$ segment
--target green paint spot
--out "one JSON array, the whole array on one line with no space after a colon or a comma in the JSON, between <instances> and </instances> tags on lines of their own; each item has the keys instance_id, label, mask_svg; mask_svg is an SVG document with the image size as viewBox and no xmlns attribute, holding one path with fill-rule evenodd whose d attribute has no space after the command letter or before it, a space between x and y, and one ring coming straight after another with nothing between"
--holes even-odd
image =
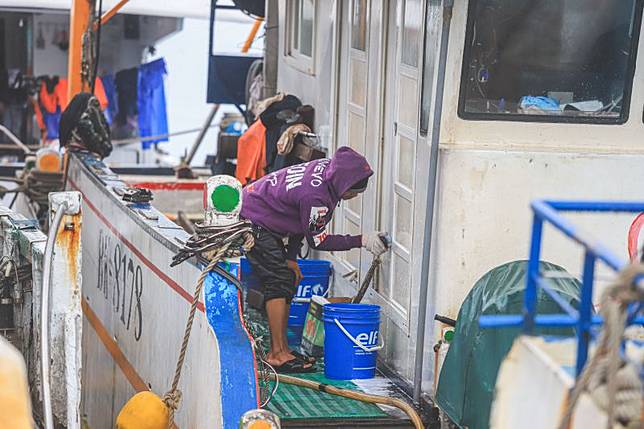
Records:
<instances>
[{"instance_id":1,"label":"green paint spot","mask_svg":"<svg viewBox=\"0 0 644 429\"><path fill-rule=\"evenodd\" d=\"M445 332L444 337L445 341L449 343L453 340L454 336L454 332L453 330L449 330Z\"/></svg>"},{"instance_id":2,"label":"green paint spot","mask_svg":"<svg viewBox=\"0 0 644 429\"><path fill-rule=\"evenodd\" d=\"M240 199L240 195L236 188L232 187L228 185L220 185L215 188L211 195L211 200L214 208L219 211L227 213L232 211L238 206Z\"/></svg>"}]
</instances>

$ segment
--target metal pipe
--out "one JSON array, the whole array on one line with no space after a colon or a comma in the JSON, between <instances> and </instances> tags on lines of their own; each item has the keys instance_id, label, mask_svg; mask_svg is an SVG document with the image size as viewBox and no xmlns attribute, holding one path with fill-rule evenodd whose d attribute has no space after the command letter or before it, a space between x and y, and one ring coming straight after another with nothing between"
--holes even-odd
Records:
<instances>
[{"instance_id":1,"label":"metal pipe","mask_svg":"<svg viewBox=\"0 0 644 429\"><path fill-rule=\"evenodd\" d=\"M109 10L104 13L101 17L100 21L100 25L104 25L114 16L119 12L119 10L129 2L129 0L122 0ZM99 25L96 24L95 23L94 27L95 31L98 26Z\"/></svg>"},{"instance_id":2,"label":"metal pipe","mask_svg":"<svg viewBox=\"0 0 644 429\"><path fill-rule=\"evenodd\" d=\"M30 154L31 150L28 146L18 139L18 137L13 134L8 128L3 125L0 124L0 131L6 135L14 144L24 151L25 154Z\"/></svg>"},{"instance_id":3,"label":"metal pipe","mask_svg":"<svg viewBox=\"0 0 644 429\"><path fill-rule=\"evenodd\" d=\"M277 79L279 51L279 32L278 28L279 24L279 0L267 0L264 54L264 62L263 66L264 80L263 97L266 98L275 95L277 91Z\"/></svg>"},{"instance_id":4,"label":"metal pipe","mask_svg":"<svg viewBox=\"0 0 644 429\"><path fill-rule=\"evenodd\" d=\"M429 267L431 255L431 246L433 235L433 227L436 193L437 173L443 101L446 73L446 67L450 29L454 0L443 0L443 17L439 58L436 94L432 127L432 132L430 152L429 181L427 189L426 214L424 229L424 240L420 286L418 321L414 367L413 394L414 401L420 402L422 390L422 379L424 351L429 282Z\"/></svg>"},{"instance_id":5,"label":"metal pipe","mask_svg":"<svg viewBox=\"0 0 644 429\"><path fill-rule=\"evenodd\" d=\"M243 53L247 53L252 45L255 39L257 33L260 27L264 20L263 18L258 18L260 19L256 19L246 40L242 48L241 52Z\"/></svg>"},{"instance_id":6,"label":"metal pipe","mask_svg":"<svg viewBox=\"0 0 644 429\"><path fill-rule=\"evenodd\" d=\"M220 107L220 104L214 104L212 108L193 145L185 161L187 165L190 165L198 149L210 127L212 122Z\"/></svg>"},{"instance_id":7,"label":"metal pipe","mask_svg":"<svg viewBox=\"0 0 644 429\"><path fill-rule=\"evenodd\" d=\"M49 349L49 328L50 296L52 267L53 253L57 234L63 217L68 207L68 202L62 202L58 205L56 213L49 228L49 231L43 259L43 279L41 295L41 371L43 403L43 417L45 425L45 429L54 429L51 394L49 366L50 362Z\"/></svg>"},{"instance_id":8,"label":"metal pipe","mask_svg":"<svg viewBox=\"0 0 644 429\"><path fill-rule=\"evenodd\" d=\"M85 82L82 76L83 37L90 24L90 18L94 9L94 0L73 0L70 12L69 46L68 51L68 69L67 73L68 81L68 99L70 100L77 94L88 90L88 82Z\"/></svg>"}]
</instances>

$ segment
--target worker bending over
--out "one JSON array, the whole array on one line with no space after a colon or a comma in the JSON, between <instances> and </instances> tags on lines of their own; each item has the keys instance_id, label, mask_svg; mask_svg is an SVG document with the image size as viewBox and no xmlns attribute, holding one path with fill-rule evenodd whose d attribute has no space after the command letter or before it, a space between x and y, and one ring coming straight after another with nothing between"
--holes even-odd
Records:
<instances>
[{"instance_id":1,"label":"worker bending over","mask_svg":"<svg viewBox=\"0 0 644 429\"><path fill-rule=\"evenodd\" d=\"M244 188L241 217L250 221L254 224L255 246L246 256L263 289L265 306L271 337L271 348L266 358L268 363L283 373L311 372L313 362L299 353L289 349L287 342L287 326L290 305L302 276L296 260L305 238L312 249L328 251L343 251L363 247L375 255L386 252L387 247L377 232L366 235L330 235L326 228L331 220L334 210L341 200L349 200L364 192L373 173L366 159L349 147L341 147L332 159L321 159L289 167L270 174Z\"/></svg>"}]
</instances>

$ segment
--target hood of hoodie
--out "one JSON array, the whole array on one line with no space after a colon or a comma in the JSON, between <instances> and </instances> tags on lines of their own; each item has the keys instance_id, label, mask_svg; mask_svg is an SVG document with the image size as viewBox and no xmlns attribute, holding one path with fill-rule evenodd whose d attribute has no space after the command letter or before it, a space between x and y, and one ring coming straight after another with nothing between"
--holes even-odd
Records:
<instances>
[{"instance_id":1,"label":"hood of hoodie","mask_svg":"<svg viewBox=\"0 0 644 429\"><path fill-rule=\"evenodd\" d=\"M325 171L325 178L331 191L338 200L346 192L355 184L360 181L373 175L373 172L367 160L361 155L349 147L340 147L331 160L328 167Z\"/></svg>"}]
</instances>

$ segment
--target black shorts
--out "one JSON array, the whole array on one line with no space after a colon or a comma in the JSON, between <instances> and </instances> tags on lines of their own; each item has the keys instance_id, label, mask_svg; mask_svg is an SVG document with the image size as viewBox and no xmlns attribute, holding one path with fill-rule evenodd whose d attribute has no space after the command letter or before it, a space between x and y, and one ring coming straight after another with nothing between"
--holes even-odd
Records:
<instances>
[{"instance_id":1,"label":"black shorts","mask_svg":"<svg viewBox=\"0 0 644 429\"><path fill-rule=\"evenodd\" d=\"M283 298L290 303L296 292L297 288L295 274L287 265L286 252L285 246L281 240L270 232L262 228L254 227L255 243L253 248L246 255L254 274L258 277L261 285L264 298L264 302L274 299Z\"/></svg>"}]
</instances>

